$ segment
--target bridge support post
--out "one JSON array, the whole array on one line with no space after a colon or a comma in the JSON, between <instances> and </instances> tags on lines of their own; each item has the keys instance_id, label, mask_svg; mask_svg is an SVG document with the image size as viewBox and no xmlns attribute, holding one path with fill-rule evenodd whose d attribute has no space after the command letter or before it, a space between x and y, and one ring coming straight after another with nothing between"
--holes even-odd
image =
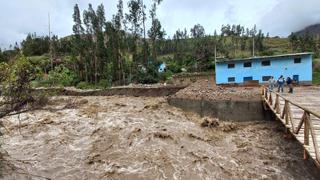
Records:
<instances>
[{"instance_id":1,"label":"bridge support post","mask_svg":"<svg viewBox=\"0 0 320 180\"><path fill-rule=\"evenodd\" d=\"M275 107L274 108L277 114L278 114L282 113L280 111L280 105L279 94L276 94L276 98Z\"/></svg>"},{"instance_id":2,"label":"bridge support post","mask_svg":"<svg viewBox=\"0 0 320 180\"><path fill-rule=\"evenodd\" d=\"M286 134L290 134L290 131L288 127L287 127L289 124L289 103L286 99L285 102L283 113L285 120L285 132Z\"/></svg>"},{"instance_id":3,"label":"bridge support post","mask_svg":"<svg viewBox=\"0 0 320 180\"><path fill-rule=\"evenodd\" d=\"M304 121L304 146L309 146L309 119L306 117ZM304 148L304 160L307 160L309 157L307 150Z\"/></svg>"}]
</instances>

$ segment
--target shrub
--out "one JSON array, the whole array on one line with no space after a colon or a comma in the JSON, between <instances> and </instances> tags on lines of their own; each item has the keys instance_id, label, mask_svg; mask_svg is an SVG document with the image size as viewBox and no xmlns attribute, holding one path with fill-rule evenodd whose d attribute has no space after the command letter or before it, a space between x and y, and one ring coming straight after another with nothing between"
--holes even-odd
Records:
<instances>
[{"instance_id":1,"label":"shrub","mask_svg":"<svg viewBox=\"0 0 320 180\"><path fill-rule=\"evenodd\" d=\"M99 81L98 86L100 88L107 88L111 86L112 85L110 81L111 80L103 79Z\"/></svg>"},{"instance_id":2,"label":"shrub","mask_svg":"<svg viewBox=\"0 0 320 180\"><path fill-rule=\"evenodd\" d=\"M17 60L15 60L13 64L11 64L9 70L8 68L4 75L4 80L2 90L2 92L6 102L15 103L22 103L31 100L31 86L30 82L34 79L35 79L35 75L33 71L33 68L31 64L24 56L20 56Z\"/></svg>"},{"instance_id":3,"label":"shrub","mask_svg":"<svg viewBox=\"0 0 320 180\"><path fill-rule=\"evenodd\" d=\"M28 57L29 60L31 64L40 68L44 70L48 70L51 66L51 62L49 53L44 55L40 56L34 56Z\"/></svg>"},{"instance_id":4,"label":"shrub","mask_svg":"<svg viewBox=\"0 0 320 180\"><path fill-rule=\"evenodd\" d=\"M6 71L3 71L3 76L2 81L3 81L1 89L3 98L3 102L1 102L0 111L0 118L14 111L18 112L24 108L32 108L36 107L40 104L42 105L46 103L46 99L45 94L39 93L35 93L31 88L31 82L36 78L36 74L30 62L22 55L14 61L10 65L6 67L6 65L1 65L1 68L5 67Z\"/></svg>"},{"instance_id":5,"label":"shrub","mask_svg":"<svg viewBox=\"0 0 320 180\"><path fill-rule=\"evenodd\" d=\"M265 50L261 52L260 55L265 56L270 56L274 55L274 52L271 50Z\"/></svg>"},{"instance_id":6,"label":"shrub","mask_svg":"<svg viewBox=\"0 0 320 180\"><path fill-rule=\"evenodd\" d=\"M4 81L5 80L7 75L8 75L9 67L9 65L8 64L3 62L4 63L0 63L0 83Z\"/></svg>"},{"instance_id":7,"label":"shrub","mask_svg":"<svg viewBox=\"0 0 320 180\"><path fill-rule=\"evenodd\" d=\"M134 80L138 82L138 83L147 84L153 84L158 82L159 80L158 72L157 71L157 67L155 66L149 66L146 70L140 69L134 77Z\"/></svg>"},{"instance_id":8,"label":"shrub","mask_svg":"<svg viewBox=\"0 0 320 180\"><path fill-rule=\"evenodd\" d=\"M169 64L168 63L167 70L169 70L174 73L181 73L182 71L181 70L182 66L181 66L177 63L175 62L173 62Z\"/></svg>"},{"instance_id":9,"label":"shrub","mask_svg":"<svg viewBox=\"0 0 320 180\"><path fill-rule=\"evenodd\" d=\"M76 88L81 89L92 89L93 87L93 85L87 82L79 82L76 86Z\"/></svg>"},{"instance_id":10,"label":"shrub","mask_svg":"<svg viewBox=\"0 0 320 180\"><path fill-rule=\"evenodd\" d=\"M31 82L31 86L35 88L40 87L50 87L52 84L52 82L47 79L39 79L41 80L36 80Z\"/></svg>"},{"instance_id":11,"label":"shrub","mask_svg":"<svg viewBox=\"0 0 320 180\"><path fill-rule=\"evenodd\" d=\"M70 70L66 67L62 65L60 65L53 68L55 69L49 72L49 81L54 85L70 86L74 84L75 78L76 76L74 72Z\"/></svg>"},{"instance_id":12,"label":"shrub","mask_svg":"<svg viewBox=\"0 0 320 180\"><path fill-rule=\"evenodd\" d=\"M168 80L172 77L173 73L169 70L165 71L167 72L160 73L159 77L160 81L164 81L163 82Z\"/></svg>"}]
</instances>

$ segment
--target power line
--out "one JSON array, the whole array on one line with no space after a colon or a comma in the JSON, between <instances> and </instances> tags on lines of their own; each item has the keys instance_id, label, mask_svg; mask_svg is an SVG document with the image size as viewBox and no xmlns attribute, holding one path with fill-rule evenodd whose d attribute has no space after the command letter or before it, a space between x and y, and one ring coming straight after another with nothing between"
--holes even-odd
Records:
<instances>
[{"instance_id":1,"label":"power line","mask_svg":"<svg viewBox=\"0 0 320 180\"><path fill-rule=\"evenodd\" d=\"M51 62L51 70L53 70L53 61L52 50L51 35L51 26L50 13L48 13L48 23L49 37L49 50Z\"/></svg>"}]
</instances>

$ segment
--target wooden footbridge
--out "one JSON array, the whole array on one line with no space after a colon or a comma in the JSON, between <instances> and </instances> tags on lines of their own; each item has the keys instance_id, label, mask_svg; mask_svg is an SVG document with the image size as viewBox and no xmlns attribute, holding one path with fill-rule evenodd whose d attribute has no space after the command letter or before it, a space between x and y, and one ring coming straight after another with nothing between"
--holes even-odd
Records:
<instances>
[{"instance_id":1,"label":"wooden footbridge","mask_svg":"<svg viewBox=\"0 0 320 180\"><path fill-rule=\"evenodd\" d=\"M285 125L287 132L292 134L304 147L304 159L312 158L319 168L320 166L320 153L319 149L320 139L320 87L313 87L302 87L296 88L294 94L284 93L278 93L274 91L269 91L267 87L263 87L262 91L262 95L263 103L265 110L271 110L277 118L279 120Z\"/></svg>"}]
</instances>

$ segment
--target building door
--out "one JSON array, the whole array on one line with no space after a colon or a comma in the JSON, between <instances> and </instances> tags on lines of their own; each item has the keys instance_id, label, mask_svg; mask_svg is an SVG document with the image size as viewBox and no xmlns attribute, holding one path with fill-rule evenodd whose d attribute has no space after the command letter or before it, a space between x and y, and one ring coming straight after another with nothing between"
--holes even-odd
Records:
<instances>
[{"instance_id":1,"label":"building door","mask_svg":"<svg viewBox=\"0 0 320 180\"><path fill-rule=\"evenodd\" d=\"M299 75L293 75L293 81L297 82L298 84L299 82Z\"/></svg>"}]
</instances>

